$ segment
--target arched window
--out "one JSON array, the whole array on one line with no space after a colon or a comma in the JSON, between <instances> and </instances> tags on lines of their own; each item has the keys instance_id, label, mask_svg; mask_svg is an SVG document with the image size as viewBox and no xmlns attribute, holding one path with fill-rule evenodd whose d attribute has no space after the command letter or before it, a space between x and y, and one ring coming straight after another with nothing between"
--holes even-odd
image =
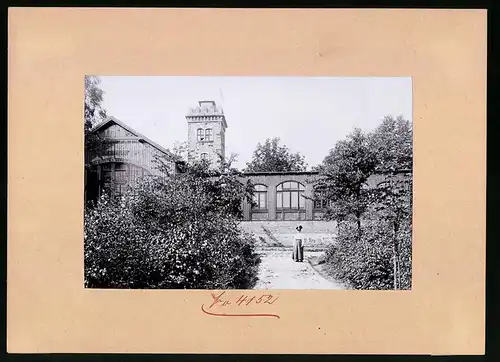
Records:
<instances>
[{"instance_id":1,"label":"arched window","mask_svg":"<svg viewBox=\"0 0 500 362\"><path fill-rule=\"evenodd\" d=\"M255 203L256 204L252 207L255 209L267 209L267 186L263 185L255 185L254 188L254 194L253 199Z\"/></svg>"},{"instance_id":2,"label":"arched window","mask_svg":"<svg viewBox=\"0 0 500 362\"><path fill-rule=\"evenodd\" d=\"M210 142L214 141L213 140L213 130L210 128L209 128L205 130L205 141Z\"/></svg>"},{"instance_id":3,"label":"arched window","mask_svg":"<svg viewBox=\"0 0 500 362\"><path fill-rule=\"evenodd\" d=\"M203 129L199 128L198 130L197 128L197 141L199 142L204 140L204 133Z\"/></svg>"},{"instance_id":4,"label":"arched window","mask_svg":"<svg viewBox=\"0 0 500 362\"><path fill-rule=\"evenodd\" d=\"M200 157L201 157L202 160L207 160L208 158L208 153L201 153Z\"/></svg>"},{"instance_id":5,"label":"arched window","mask_svg":"<svg viewBox=\"0 0 500 362\"><path fill-rule=\"evenodd\" d=\"M294 181L289 181L281 183L277 187L277 196L276 205L278 210L289 209L305 209L305 199L303 196L305 191L305 187L301 183Z\"/></svg>"}]
</instances>

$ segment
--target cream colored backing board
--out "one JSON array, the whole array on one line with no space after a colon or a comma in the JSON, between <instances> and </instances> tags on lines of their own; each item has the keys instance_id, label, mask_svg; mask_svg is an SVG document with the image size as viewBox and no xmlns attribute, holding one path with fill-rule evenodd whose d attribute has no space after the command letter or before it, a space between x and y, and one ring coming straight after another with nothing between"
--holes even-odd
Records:
<instances>
[{"instance_id":1,"label":"cream colored backing board","mask_svg":"<svg viewBox=\"0 0 500 362\"><path fill-rule=\"evenodd\" d=\"M15 8L9 9L8 208L8 352L259 353L300 353L484 354L485 254L486 15L484 10L242 9L137 9ZM227 318L205 315L200 308L213 300L209 291L84 290L83 285L83 83L85 74L102 75L397 76L412 76L414 108L414 200L413 287L411 291L278 291L279 299L267 309L281 318Z\"/></svg>"}]
</instances>

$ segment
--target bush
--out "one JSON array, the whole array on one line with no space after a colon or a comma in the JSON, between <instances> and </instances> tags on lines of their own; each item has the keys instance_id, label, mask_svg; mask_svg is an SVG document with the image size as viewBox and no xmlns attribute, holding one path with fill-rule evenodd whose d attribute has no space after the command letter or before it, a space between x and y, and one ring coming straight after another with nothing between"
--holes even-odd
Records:
<instances>
[{"instance_id":1,"label":"bush","mask_svg":"<svg viewBox=\"0 0 500 362\"><path fill-rule=\"evenodd\" d=\"M238 225L239 221L234 209L223 208L221 200L227 201L232 193L220 190L229 187L228 179L195 177L189 174L165 179L153 177L142 181L136 188L116 201L104 196L95 207L87 209L85 215L85 282L87 287L106 288L145 288L206 289L248 289L255 287L260 259L254 248L255 241L252 236L241 231ZM236 191L233 197L240 197ZM225 206L233 204L224 202Z\"/></svg>"},{"instance_id":2,"label":"bush","mask_svg":"<svg viewBox=\"0 0 500 362\"><path fill-rule=\"evenodd\" d=\"M372 290L385 290L394 289L393 242L393 233L389 224L380 220L364 220L362 227L361 239L358 238L358 231L355 223L345 223L340 227L336 243L327 252L327 261L335 277L355 289ZM404 241L399 240L400 256L400 289L411 289L411 231L408 237ZM398 233L399 239L403 233Z\"/></svg>"},{"instance_id":3,"label":"bush","mask_svg":"<svg viewBox=\"0 0 500 362\"><path fill-rule=\"evenodd\" d=\"M399 252L400 274L400 289L405 289L409 290L412 286L412 217L407 217L402 223L400 230L398 234Z\"/></svg>"},{"instance_id":4,"label":"bush","mask_svg":"<svg viewBox=\"0 0 500 362\"><path fill-rule=\"evenodd\" d=\"M336 221L344 225L338 235L338 244L329 250L328 259L331 267L339 279L357 289L394 289L396 278L397 289L411 289L411 234L412 196L413 134L411 122L402 117L394 118L388 115L376 129L367 134L359 130L355 130L344 140L338 142L318 168L322 180L316 185L321 189L328 206L324 218ZM394 265L394 254L396 254L396 269Z\"/></svg>"}]
</instances>

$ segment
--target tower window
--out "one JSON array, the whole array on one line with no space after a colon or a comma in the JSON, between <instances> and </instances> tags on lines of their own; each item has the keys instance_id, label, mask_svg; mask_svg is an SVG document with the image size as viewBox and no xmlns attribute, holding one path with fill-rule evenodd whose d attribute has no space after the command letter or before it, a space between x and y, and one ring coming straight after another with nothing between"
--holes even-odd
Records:
<instances>
[{"instance_id":1,"label":"tower window","mask_svg":"<svg viewBox=\"0 0 500 362\"><path fill-rule=\"evenodd\" d=\"M204 134L203 129L199 128L198 130L197 128L197 141L199 142L204 140Z\"/></svg>"},{"instance_id":2,"label":"tower window","mask_svg":"<svg viewBox=\"0 0 500 362\"><path fill-rule=\"evenodd\" d=\"M201 153L200 157L201 157L202 160L207 160L208 158L208 153Z\"/></svg>"},{"instance_id":3,"label":"tower window","mask_svg":"<svg viewBox=\"0 0 500 362\"><path fill-rule=\"evenodd\" d=\"M213 141L213 130L210 128L209 128L205 130L205 140L210 142Z\"/></svg>"}]
</instances>

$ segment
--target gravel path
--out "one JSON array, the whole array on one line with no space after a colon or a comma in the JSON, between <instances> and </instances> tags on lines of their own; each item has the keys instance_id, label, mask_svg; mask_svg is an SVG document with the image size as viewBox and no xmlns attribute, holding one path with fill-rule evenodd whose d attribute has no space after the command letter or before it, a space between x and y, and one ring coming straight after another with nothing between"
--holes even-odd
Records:
<instances>
[{"instance_id":1,"label":"gravel path","mask_svg":"<svg viewBox=\"0 0 500 362\"><path fill-rule=\"evenodd\" d=\"M261 251L262 262L260 267L259 276L259 282L254 289L344 289L342 285L326 279L316 272L306 260L307 257L318 256L322 254L321 252L309 252L305 251L305 261L301 263L293 261L291 257L291 250L285 249L279 249L277 250L269 250Z\"/></svg>"}]
</instances>

